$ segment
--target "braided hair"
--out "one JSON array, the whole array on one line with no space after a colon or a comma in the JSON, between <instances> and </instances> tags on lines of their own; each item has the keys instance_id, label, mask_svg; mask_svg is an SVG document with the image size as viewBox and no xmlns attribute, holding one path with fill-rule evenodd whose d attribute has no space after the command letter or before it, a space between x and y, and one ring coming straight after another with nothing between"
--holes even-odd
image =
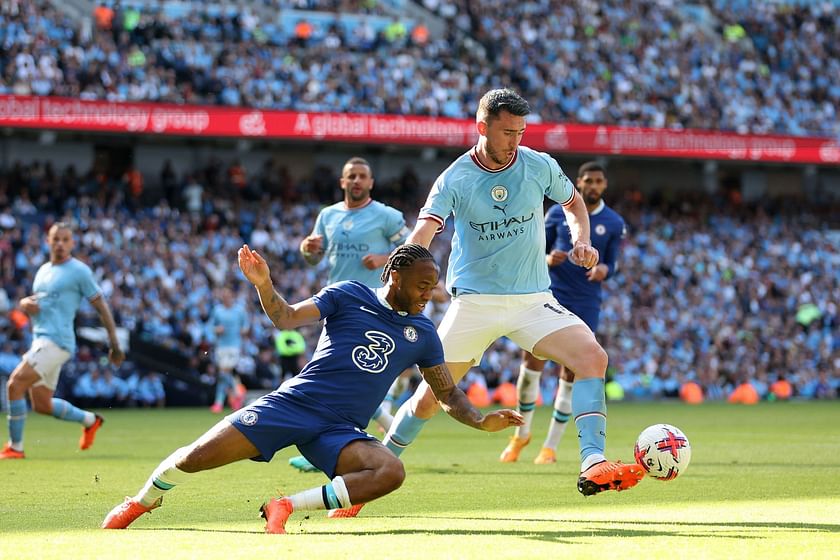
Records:
<instances>
[{"instance_id":1,"label":"braided hair","mask_svg":"<svg viewBox=\"0 0 840 560\"><path fill-rule=\"evenodd\" d=\"M429 260L434 262L434 258L430 251L421 245L417 244L405 244L396 248L390 255L385 265L380 278L383 284L387 283L391 271L398 271L410 267L415 261L424 261Z\"/></svg>"}]
</instances>

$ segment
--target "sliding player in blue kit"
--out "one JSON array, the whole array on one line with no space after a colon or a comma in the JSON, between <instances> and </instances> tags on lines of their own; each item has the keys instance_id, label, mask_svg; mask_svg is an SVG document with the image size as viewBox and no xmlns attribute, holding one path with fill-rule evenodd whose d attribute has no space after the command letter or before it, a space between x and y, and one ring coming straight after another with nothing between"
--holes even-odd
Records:
<instances>
[{"instance_id":1,"label":"sliding player in blue kit","mask_svg":"<svg viewBox=\"0 0 840 560\"><path fill-rule=\"evenodd\" d=\"M436 233L442 231L447 217L454 214L452 245L446 285L454 298L439 328L447 366L457 383L481 358L488 345L504 335L532 354L566 365L576 376L572 407L580 439L581 465L577 488L585 497L607 490L624 490L635 486L646 472L640 465L608 461L604 455L606 435L605 374L608 356L584 322L560 305L549 291L550 281L545 260L544 196L559 202L564 210L574 244L568 254L569 261L587 269L598 264L598 251L591 246L588 215L584 202L552 157L520 145L530 108L525 100L510 89L497 89L484 94L479 103L476 118L479 137L477 145L452 163L436 180L408 241L428 247ZM399 410L383 443L398 456L418 435L424 425L439 409L432 390L425 381Z\"/></svg>"},{"instance_id":2,"label":"sliding player in blue kit","mask_svg":"<svg viewBox=\"0 0 840 560\"><path fill-rule=\"evenodd\" d=\"M293 444L332 480L328 483L287 497L273 498L261 507L266 523L266 533L285 533L285 522L294 511L358 507L362 504L390 493L401 485L406 475L401 461L363 429L395 378L410 365L418 364L426 382L446 412L459 421L474 428L493 432L521 423L521 416L513 410L502 410L482 415L456 386L443 361L443 349L432 322L421 314L438 280L438 268L429 250L419 245L402 245L390 255L381 277L386 286L373 290L357 282L342 282L328 286L314 296L293 306L286 303L273 287L268 266L264 259L245 245L239 251L239 266L248 280L256 286L264 311L276 327L286 329L325 320L324 329L312 359L299 375L283 383L279 388L221 421L193 443L174 452L157 467L140 493L115 507L102 522L103 529L125 528L139 516L161 505L163 495L195 473L245 459L268 462L276 452Z\"/></svg>"},{"instance_id":3,"label":"sliding player in blue kit","mask_svg":"<svg viewBox=\"0 0 840 560\"><path fill-rule=\"evenodd\" d=\"M329 283L355 280L371 288L379 288L381 271L391 252L395 247L404 243L409 233L402 212L394 208L374 200L371 195L375 182L371 164L361 157L352 157L346 161L342 168L340 186L344 194L343 200L322 209L318 214L312 233L301 240L300 251L307 264L316 265L325 257L329 266ZM399 379L394 382L388 396L375 411L372 419L386 432L392 421L391 402L399 384ZM304 472L318 472L317 468L302 456L296 456L288 459L291 466ZM406 377L414 372L412 367L400 377Z\"/></svg>"},{"instance_id":4,"label":"sliding player in blue kit","mask_svg":"<svg viewBox=\"0 0 840 560\"><path fill-rule=\"evenodd\" d=\"M626 230L623 218L604 203L602 196L608 185L604 168L596 162L586 162L579 168L575 185L587 206L593 245L600 254L599 264L589 269L584 269L570 262L567 256L573 245L565 214L560 205L554 205L547 211L545 222L547 263L551 280L551 292L560 304L584 321L594 334L598 329L602 296L601 283L615 274L620 246ZM499 458L503 462L516 462L521 451L531 440L530 427L540 387L539 382L545 362L525 350L517 386L519 409L526 423L518 428ZM556 449L571 416L572 387L575 376L572 371L560 364L560 379L549 431L541 449L534 461L535 464L552 464L556 462Z\"/></svg>"}]
</instances>

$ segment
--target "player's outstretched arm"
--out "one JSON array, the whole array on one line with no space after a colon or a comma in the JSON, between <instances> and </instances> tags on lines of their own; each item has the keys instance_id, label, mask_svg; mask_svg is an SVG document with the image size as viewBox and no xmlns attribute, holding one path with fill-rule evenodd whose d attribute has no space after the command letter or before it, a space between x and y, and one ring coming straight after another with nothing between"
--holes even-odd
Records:
<instances>
[{"instance_id":1,"label":"player's outstretched arm","mask_svg":"<svg viewBox=\"0 0 840 560\"><path fill-rule=\"evenodd\" d=\"M124 360L125 356L120 346L116 331L116 325L112 313L103 296L101 295L90 301L90 302L97 312L101 322L106 329L109 339L109 359L114 366L119 366Z\"/></svg>"},{"instance_id":2,"label":"player's outstretched arm","mask_svg":"<svg viewBox=\"0 0 840 560\"><path fill-rule=\"evenodd\" d=\"M498 410L484 415L472 405L466 395L455 385L450 373L445 364L442 364L428 368L420 368L422 374L444 411L459 422L480 430L495 432L513 426L521 426L524 422L522 416L515 411L507 409Z\"/></svg>"},{"instance_id":3,"label":"player's outstretched arm","mask_svg":"<svg viewBox=\"0 0 840 560\"><path fill-rule=\"evenodd\" d=\"M291 329L320 320L320 311L313 301L309 299L294 305L289 305L277 292L274 288L270 276L270 270L265 260L256 251L252 251L247 244L238 250L238 260L239 266L245 276L257 289L263 310L275 326L280 329Z\"/></svg>"},{"instance_id":4,"label":"player's outstretched arm","mask_svg":"<svg viewBox=\"0 0 840 560\"><path fill-rule=\"evenodd\" d=\"M438 222L437 222L429 218L422 218L417 221L414 229L406 240L406 244L419 244L428 249L439 227Z\"/></svg>"}]
</instances>

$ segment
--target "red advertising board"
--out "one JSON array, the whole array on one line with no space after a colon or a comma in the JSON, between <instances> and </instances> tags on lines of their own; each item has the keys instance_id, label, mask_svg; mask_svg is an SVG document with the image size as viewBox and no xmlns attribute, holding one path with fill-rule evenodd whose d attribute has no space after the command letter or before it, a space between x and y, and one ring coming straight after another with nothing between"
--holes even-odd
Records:
<instances>
[{"instance_id":1,"label":"red advertising board","mask_svg":"<svg viewBox=\"0 0 840 560\"><path fill-rule=\"evenodd\" d=\"M477 135L474 123L468 120L412 116L297 112L204 106L94 101L66 98L0 95L0 127L158 135L318 140L353 142L382 145L393 144L445 147L468 147L474 143ZM530 147L555 153L575 153L666 158L828 164L840 164L840 143L832 139L812 137L742 135L715 131L636 128L596 125L536 123L528 125L524 143Z\"/></svg>"}]
</instances>

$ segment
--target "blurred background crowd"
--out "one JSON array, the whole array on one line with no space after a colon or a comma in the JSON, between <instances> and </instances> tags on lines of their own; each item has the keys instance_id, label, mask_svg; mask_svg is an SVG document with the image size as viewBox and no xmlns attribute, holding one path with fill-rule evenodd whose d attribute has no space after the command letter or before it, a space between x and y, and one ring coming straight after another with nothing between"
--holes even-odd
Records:
<instances>
[{"instance_id":1,"label":"blurred background crowd","mask_svg":"<svg viewBox=\"0 0 840 560\"><path fill-rule=\"evenodd\" d=\"M65 96L86 99L211 104L297 110L435 115L470 119L480 94L493 87L511 86L533 102L535 120L702 129L840 137L840 3L833 1L787 2L732 0L698 0L688 3L665 0L605 0L509 2L498 0L268 0L238 3L188 0L107 0L102 4L79 0L58 4L42 0L4 0L0 5L0 93ZM70 18L69 8L86 10L84 17Z\"/></svg>"},{"instance_id":2,"label":"blurred background crowd","mask_svg":"<svg viewBox=\"0 0 840 560\"><path fill-rule=\"evenodd\" d=\"M250 316L250 329L237 370L248 388L269 389L293 373L314 350L318 327L304 328L305 351L283 357L276 330L262 313L256 295L238 271L235 251L246 242L266 256L279 292L291 302L303 300L325 284L326 268L306 266L298 251L300 240L310 232L319 208L340 199L337 170L317 167L310 178L295 182L271 165L249 178L237 160L214 160L182 177L168 177L167 164L161 171L161 185L173 182L173 189L132 193L129 175L108 179L42 164L19 164L0 172L0 371L10 372L30 342L25 316L15 309L17 300L29 293L35 270L47 257L45 230L56 218L68 219L77 225L77 256L92 266L120 325L138 339L175 351L200 382L212 386L215 372L211 357L215 338L207 322L223 285L231 288ZM617 275L604 284L605 294L599 338L610 355L609 375L630 399L675 397L687 381L699 384L707 399L725 399L742 383L752 384L760 398L770 396L772 383L784 379L798 398L832 398L840 385L840 260L837 207L795 207L782 199L746 205L738 196L643 194L632 186L614 187L606 200L625 217L628 227ZM116 371L106 364L97 345L88 343L65 368L59 392L71 397L150 406L162 403L162 383L183 384L164 369L153 371L131 360ZM376 198L400 208L411 226L427 190L409 167L401 175L377 180ZM520 352L504 338L493 346L466 380L493 388L516 378ZM450 244L444 233L431 247L444 267ZM77 325L99 325L92 307L84 306ZM544 387L548 400L555 383L552 367L545 371ZM445 302L428 310L437 321L445 310ZM48 196L56 187L66 194L60 198ZM235 186L244 175L245 189Z\"/></svg>"}]
</instances>

